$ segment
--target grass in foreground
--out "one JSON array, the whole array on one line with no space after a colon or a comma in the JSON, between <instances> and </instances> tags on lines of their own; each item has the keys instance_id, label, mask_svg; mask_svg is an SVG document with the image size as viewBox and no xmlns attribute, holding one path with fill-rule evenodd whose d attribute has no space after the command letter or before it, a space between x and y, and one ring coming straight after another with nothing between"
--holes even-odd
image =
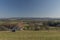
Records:
<instances>
[{"instance_id":1,"label":"grass in foreground","mask_svg":"<svg viewBox=\"0 0 60 40\"><path fill-rule=\"evenodd\" d=\"M60 31L21 31L13 32L9 32L1 31L0 34L0 40L60 40Z\"/></svg>"}]
</instances>

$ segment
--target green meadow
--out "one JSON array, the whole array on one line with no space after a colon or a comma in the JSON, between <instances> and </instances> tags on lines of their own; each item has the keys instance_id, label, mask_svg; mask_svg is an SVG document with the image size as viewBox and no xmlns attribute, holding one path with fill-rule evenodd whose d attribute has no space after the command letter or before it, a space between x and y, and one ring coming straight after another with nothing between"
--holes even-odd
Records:
<instances>
[{"instance_id":1,"label":"green meadow","mask_svg":"<svg viewBox=\"0 0 60 40\"><path fill-rule=\"evenodd\" d=\"M42 31L18 31L14 32L8 31L1 31L0 34L0 40L60 40L60 31L55 31L57 30L53 31L49 30L49 31L44 30Z\"/></svg>"}]
</instances>

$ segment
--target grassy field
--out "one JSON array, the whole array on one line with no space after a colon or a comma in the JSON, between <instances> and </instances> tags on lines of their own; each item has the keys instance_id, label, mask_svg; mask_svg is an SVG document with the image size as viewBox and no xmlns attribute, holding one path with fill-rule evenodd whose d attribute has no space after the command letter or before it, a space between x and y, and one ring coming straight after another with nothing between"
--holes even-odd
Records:
<instances>
[{"instance_id":1,"label":"grassy field","mask_svg":"<svg viewBox=\"0 0 60 40\"><path fill-rule=\"evenodd\" d=\"M19 31L15 32L5 31L1 31L0 34L0 40L60 40L60 31Z\"/></svg>"}]
</instances>

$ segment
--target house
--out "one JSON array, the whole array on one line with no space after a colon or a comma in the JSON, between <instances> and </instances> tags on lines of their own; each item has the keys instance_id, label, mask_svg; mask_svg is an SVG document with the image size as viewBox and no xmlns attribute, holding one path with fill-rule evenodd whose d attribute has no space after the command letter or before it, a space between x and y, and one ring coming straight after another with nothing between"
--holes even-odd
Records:
<instances>
[{"instance_id":1,"label":"house","mask_svg":"<svg viewBox=\"0 0 60 40\"><path fill-rule=\"evenodd\" d=\"M20 22L16 25L21 29L19 30L23 30L24 26L24 23L22 22Z\"/></svg>"}]
</instances>

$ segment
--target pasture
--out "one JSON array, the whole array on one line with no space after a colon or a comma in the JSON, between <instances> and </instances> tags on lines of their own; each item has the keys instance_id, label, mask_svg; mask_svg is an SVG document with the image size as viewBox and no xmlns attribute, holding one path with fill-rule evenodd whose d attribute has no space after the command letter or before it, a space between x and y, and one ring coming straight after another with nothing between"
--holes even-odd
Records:
<instances>
[{"instance_id":1,"label":"pasture","mask_svg":"<svg viewBox=\"0 0 60 40\"><path fill-rule=\"evenodd\" d=\"M42 31L18 31L14 32L6 31L0 31L0 40L60 40L60 31L55 31L57 30L53 31L49 30L49 31L44 30Z\"/></svg>"}]
</instances>

